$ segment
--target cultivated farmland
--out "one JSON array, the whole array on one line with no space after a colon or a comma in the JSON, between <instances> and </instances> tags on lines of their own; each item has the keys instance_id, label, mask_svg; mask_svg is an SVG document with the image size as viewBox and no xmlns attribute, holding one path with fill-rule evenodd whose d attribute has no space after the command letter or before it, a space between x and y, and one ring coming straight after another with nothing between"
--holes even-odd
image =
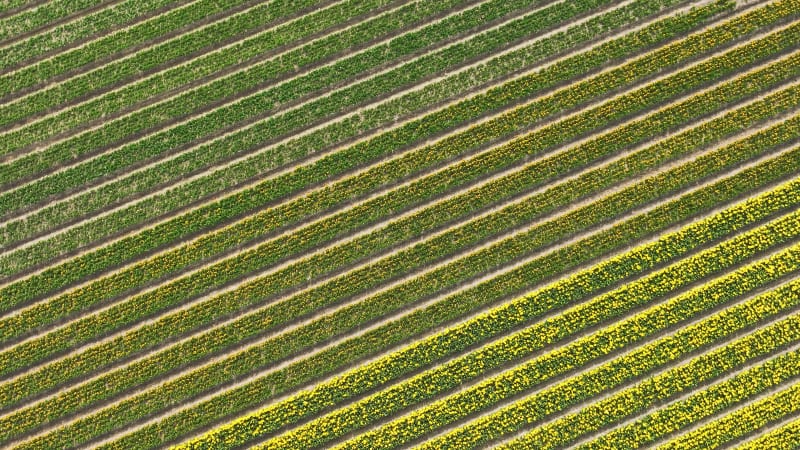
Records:
<instances>
[{"instance_id":1,"label":"cultivated farmland","mask_svg":"<svg viewBox=\"0 0 800 450\"><path fill-rule=\"evenodd\" d=\"M19 449L315 449L623 449L800 448L800 0L0 0L0 447Z\"/></svg>"}]
</instances>

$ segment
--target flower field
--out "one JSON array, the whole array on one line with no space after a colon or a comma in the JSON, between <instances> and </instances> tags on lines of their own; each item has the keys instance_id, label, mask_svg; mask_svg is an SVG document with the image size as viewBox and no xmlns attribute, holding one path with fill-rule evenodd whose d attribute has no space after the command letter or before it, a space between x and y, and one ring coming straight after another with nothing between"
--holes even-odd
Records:
<instances>
[{"instance_id":1,"label":"flower field","mask_svg":"<svg viewBox=\"0 0 800 450\"><path fill-rule=\"evenodd\" d=\"M623 449L800 448L800 43L800 0L0 0L0 447L19 449L313 449Z\"/></svg>"}]
</instances>

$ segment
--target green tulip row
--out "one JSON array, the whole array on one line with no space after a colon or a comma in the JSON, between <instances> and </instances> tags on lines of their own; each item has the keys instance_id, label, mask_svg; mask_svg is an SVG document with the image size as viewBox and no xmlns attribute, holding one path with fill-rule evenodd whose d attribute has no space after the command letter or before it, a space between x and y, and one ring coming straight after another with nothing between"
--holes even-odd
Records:
<instances>
[{"instance_id":1,"label":"green tulip row","mask_svg":"<svg viewBox=\"0 0 800 450\"><path fill-rule=\"evenodd\" d=\"M704 383L708 383L743 364L749 363L743 355L734 353L721 359L719 354L704 355L682 366L649 378L631 387L544 426L536 428L524 436L499 448L504 450L536 448L541 450L561 448L590 433L595 433L624 419L639 414L672 398L699 388ZM755 396L779 384L800 376L800 351L795 350L754 366L735 376L692 394L689 398L676 402L628 426L614 430L579 448L634 449L649 444L667 434L676 432L696 422ZM763 316L763 310L800 295L800 283L794 281L791 286L786 286L737 307L744 314ZM770 302L764 306L763 300Z\"/></svg>"},{"instance_id":2,"label":"green tulip row","mask_svg":"<svg viewBox=\"0 0 800 450\"><path fill-rule=\"evenodd\" d=\"M686 434L680 436L658 447L659 450L695 449L714 449L720 447L729 442L753 432L788 415L796 414L800 408L800 381L790 386L765 398L741 408L723 417L706 424Z\"/></svg>"},{"instance_id":3,"label":"green tulip row","mask_svg":"<svg viewBox=\"0 0 800 450\"><path fill-rule=\"evenodd\" d=\"M795 450L800 447L800 419L796 419L771 431L758 438L736 447L739 450L761 450L765 449L776 450Z\"/></svg>"},{"instance_id":4,"label":"green tulip row","mask_svg":"<svg viewBox=\"0 0 800 450\"><path fill-rule=\"evenodd\" d=\"M779 157L770 163L741 173L602 232L460 293L451 295L436 303L277 371L149 425L104 447L119 449L155 448L196 432L227 417L255 407L308 382L341 370L367 356L374 355L437 327L441 327L496 301L534 287L541 282L631 243L650 233L666 228L791 174L800 160L800 153L790 158ZM83 428L90 428L99 433L172 404L170 398L194 397L236 374L244 374L302 351L303 346L316 344L330 329L357 326L372 305L363 305L351 316L341 314L281 339L275 339L217 365L165 385L164 389L126 401L70 428L66 433L76 433ZM743 207L739 206L696 225L712 233L701 238L694 227L691 232L672 236L681 238L678 243L667 242L674 257L685 254L698 246L742 228L800 201L800 185L789 185L776 190ZM439 352L421 353L415 350L380 370L377 378L360 378L350 385L350 391L339 390L340 384L326 394L334 394L325 401L343 400L371 389L375 380L389 381L463 350L502 331L500 324L511 326L528 317L516 311L498 318L494 332L484 327L446 342L433 341ZM662 263L634 252L627 255L637 260L618 264L614 261L582 275L592 283L580 283L583 289L564 301L576 301L587 294ZM394 294L406 300L411 295L425 293L436 280L424 279ZM545 312L549 307L538 297L534 316ZM391 304L392 297L384 294L376 299ZM314 404L308 404L307 414L314 414ZM243 425L248 429L254 425L251 421ZM291 423L303 417L293 417ZM417 350L430 347L415 346Z\"/></svg>"},{"instance_id":5,"label":"green tulip row","mask_svg":"<svg viewBox=\"0 0 800 450\"><path fill-rule=\"evenodd\" d=\"M30 10L8 17L0 19L0 43L13 38L18 35L32 32L55 21L85 9L97 6L101 4L102 0L59 0L48 2L37 8Z\"/></svg>"},{"instance_id":6,"label":"green tulip row","mask_svg":"<svg viewBox=\"0 0 800 450\"><path fill-rule=\"evenodd\" d=\"M4 0L0 5L0 13L10 15L21 12L20 8L25 10L25 6L30 7L32 3L37 0ZM17 9L17 11L11 11Z\"/></svg>"},{"instance_id":7,"label":"green tulip row","mask_svg":"<svg viewBox=\"0 0 800 450\"><path fill-rule=\"evenodd\" d=\"M356 286L362 290L408 270L412 270L443 256L434 250L453 252L545 213L567 205L573 200L598 192L613 184L636 176L661 163L684 155L688 152L796 105L800 94L797 89L789 89L655 146L531 199L524 207L518 207L492 215L461 232L444 235L428 250L421 253L405 252L381 263L378 270L371 268L352 278L369 280L368 286ZM152 326L129 334L92 351L64 359L0 388L1 403L7 407L71 379L82 377L89 371L96 371L118 359L146 349L177 333L183 333L210 323L207 311L224 314L226 301L204 308L202 313L185 313L159 321ZM329 301L358 293L350 287L315 297L301 297L233 323L198 342L194 340L146 363L165 371L264 332L269 321L273 327L321 307L320 297ZM562 158L554 158L541 164L535 164L513 176L502 179L438 205L376 233L384 239L442 221L447 222L467 205L477 207L488 201L517 193L524 187L542 183L542 176L552 172ZM797 138L800 133L800 117L753 136L746 141L714 154L712 166L698 164L692 169L704 176L735 165L785 141ZM78 332L70 330L30 342L2 355L1 360L8 373L64 350L64 343L85 340L90 329L78 325ZM668 127L671 121L690 120L692 110L710 112L709 99L719 98L720 91L741 92L745 84L753 84L753 80L746 78L705 94L702 102L688 101L678 107L670 108L652 117L654 122ZM584 164L582 158L590 158L601 149L612 152L614 147L632 143L628 134L645 130L645 123L636 122L581 147L567 156L569 161ZM3 322L2 328L14 328L33 318L24 314ZM450 276L438 277L440 285L449 277L454 284L475 271L466 268L457 272L461 278ZM675 190L679 184L663 185L651 193ZM120 378L129 384L138 377L125 376ZM775 75L781 70L766 67L765 72ZM110 382L105 380L105 395L111 393ZM271 254L280 250L276 248L259 252ZM367 242L356 247L371 248L371 243ZM664 130L650 127L656 135ZM193 347L200 348L201 352L186 350ZM154 375L151 370L134 369ZM607 215L594 220L608 220ZM108 322L95 320L90 323Z\"/></svg>"},{"instance_id":8,"label":"green tulip row","mask_svg":"<svg viewBox=\"0 0 800 450\"><path fill-rule=\"evenodd\" d=\"M310 184L324 180L334 172L335 167L350 169L435 131L454 125L514 99L550 86L547 78L527 77L528 83L512 83L402 128L333 155L310 168L277 180L268 180L255 187L214 203L77 259L62 264L20 283L14 284L2 290L0 303L4 311L86 276L123 262L167 243L239 215ZM512 131L526 123L525 116L516 114L485 126L474 127L478 131L483 131L481 140L469 139L470 134L462 134L460 138L449 139L439 145L430 146L399 162L381 166L384 170L368 172L369 177L354 178L350 183L336 183L335 188L308 196L309 203L292 202L290 209L276 208L265 211L232 227L209 235L164 257L157 257L139 264L133 269L141 273L123 272L120 277L129 280L119 285L137 286L139 277L163 276L188 264L237 246L276 230L276 226L291 226L308 213L326 209L396 181L389 174L401 177L412 175L418 167L429 167L428 159L434 162L456 155L445 152L450 147L468 148L481 143L487 138L499 138L510 126ZM650 44L649 33L655 32L655 43L671 34L656 24L630 39L613 42L591 55L584 54L582 59L568 60L570 64L557 67L560 72L544 71L543 76L561 80L587 68L595 67L614 57L625 55L625 49ZM17 269L19 265L7 257L0 266ZM682 22L666 21L677 29L688 31ZM587 97L592 98L591 85L584 85ZM694 40L688 48L704 47ZM658 56L668 57L670 52L659 52ZM771 19L782 14L774 14L763 14ZM520 109L521 113L531 113L530 109ZM653 60L651 72L658 67ZM709 39L717 37L710 32ZM735 25L748 25L750 21Z\"/></svg>"},{"instance_id":9,"label":"green tulip row","mask_svg":"<svg viewBox=\"0 0 800 450\"><path fill-rule=\"evenodd\" d=\"M488 55L508 44L543 31L608 3L613 0L569 0L569 8L560 3L517 18L499 28L472 35L468 40L423 55L378 75L319 97L295 109L279 114L277 112L313 93L319 94L398 59L450 40L453 35L471 31L486 24L480 14L467 13L433 23L422 29L404 34L388 42L347 57L276 86L261 90L181 123L72 166L61 172L47 175L53 168L102 149L161 118L169 119L175 109L189 113L198 102L203 105L222 94L257 85L287 71L292 71L297 62L312 59L326 49L325 40L317 49L314 41L309 49L299 48L283 58L267 61L246 71L237 73L185 93L164 103L147 107L93 131L75 137L0 167L0 185L17 184L28 177L46 175L0 197L0 214L6 214L89 184L132 165L162 157L167 153L211 138L224 131L253 122L270 125L259 139L269 142L292 134L366 103L414 85L428 77ZM401 27L426 20L439 9L448 10L463 0L449 0L438 2L418 2L388 14L376 17L361 25L344 31L355 38L379 35L394 26ZM233 133L236 138L253 137L253 126ZM509 5L520 3L536 4L539 0L516 0Z\"/></svg>"},{"instance_id":10,"label":"green tulip row","mask_svg":"<svg viewBox=\"0 0 800 450\"><path fill-rule=\"evenodd\" d=\"M118 52L156 40L165 35L172 34L196 22L213 17L229 14L242 9L247 0L202 0L186 7L172 9L150 20L139 23L91 42L84 46L70 50L4 75L0 76L0 98L7 98L13 94L28 91L54 78L79 69L85 65L112 57ZM279 1L270 2L277 11L276 18L296 10L295 5L299 5L301 9L308 2L286 1ZM167 56L186 54L188 52L173 48L175 44L167 44L167 46L158 45L149 48L161 50ZM135 75L139 69L146 70L157 66L139 66L129 75ZM191 38L195 34L189 34L171 42L180 42ZM168 63L171 59L165 59L155 63L159 65ZM3 119L3 126L9 122ZM101 83L96 88L104 87ZM268 11L264 14L273 14ZM146 53L154 50L145 50Z\"/></svg>"},{"instance_id":11,"label":"green tulip row","mask_svg":"<svg viewBox=\"0 0 800 450\"><path fill-rule=\"evenodd\" d=\"M43 55L57 51L62 52L69 48L68 46L77 45L82 41L93 38L114 28L127 26L132 22L142 20L166 10L174 3L167 0L128 0L86 15L79 19L58 25L49 32L38 34L4 48L0 49L0 71L5 71L23 66L31 63L32 58L41 59Z\"/></svg>"},{"instance_id":12,"label":"green tulip row","mask_svg":"<svg viewBox=\"0 0 800 450\"><path fill-rule=\"evenodd\" d=\"M675 291L747 260L762 252L796 238L800 232L800 213L795 212L658 271L505 338L487 347L407 380L340 410L317 419L269 442L267 448L313 448L426 400L430 400L482 374L489 368L497 368L495 361L507 364L547 345L561 341L611 319L623 317L633 309L655 301ZM519 394L541 382L579 367L674 323L665 321L678 307L684 314L677 317L685 318L740 295L800 267L800 245L793 249L713 281L699 289L640 314L635 317L659 317L658 321L649 319L655 326L646 328L633 319L604 328L596 333L449 397L436 401L413 413L383 425L348 442L346 448L362 448L368 441L370 449L393 448L419 438L445 425L487 408L509 396ZM433 442L429 448L471 448L493 438L496 429L482 425L495 422L483 420L475 424L469 424ZM525 420L521 417L508 418L504 411L488 417L501 416L504 430L509 428L510 420ZM536 408L529 411L544 411Z\"/></svg>"},{"instance_id":13,"label":"green tulip row","mask_svg":"<svg viewBox=\"0 0 800 450\"><path fill-rule=\"evenodd\" d=\"M470 68L426 87L375 107L361 114L353 124L351 120L334 123L298 141L311 145L303 145L304 154L292 156L283 151L284 159L276 161L274 150L254 155L232 166L206 174L200 179L171 189L168 193L143 201L110 217L80 227L80 231L71 231L49 241L46 246L51 249L58 245L56 252L63 252L76 246L89 244L122 228L127 228L189 205L205 197L228 189L275 169L277 164L285 166L300 157L347 140L399 118L467 93L471 90L575 46L596 39L611 30L618 29L658 10L660 3L640 0L538 41L531 45L493 59L485 64ZM65 202L48 206L21 220L5 224L0 235L0 245L18 242L35 236L66 222L88 216L113 204L129 200L132 195L141 195L156 186L173 181L184 171L192 172L199 167L206 167L211 161L192 152L178 158L163 167L160 165L126 177ZM79 235L81 240L64 243L70 233ZM213 158L224 156L225 151L215 149ZM715 4L708 8L721 12L723 5ZM325 136L321 143L317 136Z\"/></svg>"},{"instance_id":14,"label":"green tulip row","mask_svg":"<svg viewBox=\"0 0 800 450\"><path fill-rule=\"evenodd\" d=\"M84 104L64 110L32 126L26 126L8 135L12 141L0 148L0 153L13 152L85 122L109 115L161 93L169 91L212 75L216 72L257 58L262 59L297 41L301 41L331 28L346 25L348 21L388 8L391 4L390 0L348 1L308 14L296 20L246 39L235 45L198 57L184 66L175 67L153 76L139 79L119 90L101 95ZM129 124L125 130L128 134L149 129L169 119L176 119L201 110L219 101L265 85L286 76L293 76L299 68L322 63L350 48L361 46L397 33L423 20L451 9L465 7L464 2L448 1L429 7L413 2L379 17L364 20L347 30L337 32L305 44L276 59L272 58L236 73L222 77L202 87L195 88L162 105L145 109L135 114L153 114L152 118L143 117L136 127ZM41 92L34 99L3 111L0 121L13 121L34 113L48 104L59 104L69 99L64 97L76 89L59 88ZM221 35L225 37L240 36L242 29L267 25L275 14L270 6L266 4L233 18L223 24L232 31ZM225 30L206 31L201 30L197 33L217 35ZM125 74L125 69L112 72L118 80ZM493 11L487 5L482 8L491 18ZM518 1L509 4L506 12L513 11ZM137 67L136 62L125 61L126 66ZM86 80L86 89L92 88L90 80ZM111 138L125 136L115 133Z\"/></svg>"}]
</instances>

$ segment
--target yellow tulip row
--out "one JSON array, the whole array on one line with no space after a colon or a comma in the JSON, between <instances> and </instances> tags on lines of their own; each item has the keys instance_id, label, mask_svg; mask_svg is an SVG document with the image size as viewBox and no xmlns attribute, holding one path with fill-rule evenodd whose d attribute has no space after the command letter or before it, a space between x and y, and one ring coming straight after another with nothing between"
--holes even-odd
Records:
<instances>
[{"instance_id":1,"label":"yellow tulip row","mask_svg":"<svg viewBox=\"0 0 800 450\"><path fill-rule=\"evenodd\" d=\"M562 447L583 436L640 413L672 398L692 390L750 362L748 358L759 357L775 349L761 346L755 354L748 348L741 350L741 344L737 343L721 350L697 357L690 362L649 378L633 386L546 425L534 429L524 436L502 446L502 450L527 449L534 448L542 450ZM759 364L727 380L711 386L622 428L616 429L580 447L581 450L598 449L635 449L651 443L666 435L676 432L704 418L715 414L790 379L800 376L800 351L795 350ZM727 313L731 317L741 314L752 314L758 317L780 313L776 305L797 304L800 293L800 280L786 285L731 308Z\"/></svg>"},{"instance_id":2,"label":"yellow tulip row","mask_svg":"<svg viewBox=\"0 0 800 450\"><path fill-rule=\"evenodd\" d=\"M714 449L736 439L744 436L781 419L786 416L796 414L800 409L800 382L796 382L790 386L765 398L736 410L727 415L706 424L657 447L660 450ZM795 330L799 326L795 325ZM766 449L771 447L761 447Z\"/></svg>"},{"instance_id":3,"label":"yellow tulip row","mask_svg":"<svg viewBox=\"0 0 800 450\"><path fill-rule=\"evenodd\" d=\"M775 429L768 432L763 435L744 444L735 448L738 450L762 450L766 449L775 450L795 450L800 448L800 419L795 419Z\"/></svg>"},{"instance_id":4,"label":"yellow tulip row","mask_svg":"<svg viewBox=\"0 0 800 450\"><path fill-rule=\"evenodd\" d=\"M482 382L461 392L434 402L421 409L361 435L337 447L343 449L356 449L368 444L373 449L393 448L423 437L452 422L466 418L513 396L521 394L557 376L566 374L670 328L800 268L800 244L763 261L759 261L598 331L590 335ZM635 307L644 305L737 262L743 261L781 241L800 237L800 213L793 213L776 222L756 229L570 310L526 331L530 336L526 342L504 347L505 354L526 353L536 346L528 342L552 342L600 323L606 318L623 316ZM709 331L705 335L693 330L635 351L619 360L615 360L540 395L533 396L454 430L425 444L422 448L474 448L530 425L573 404L609 389L712 342L718 333ZM312 442L315 447L328 419L323 418L267 443L263 448L302 448ZM371 417L385 417L380 409L359 407L368 404L366 400L348 409ZM401 403L389 394L400 390L399 386L373 396L381 403L392 401ZM418 397L428 392L417 386L412 393ZM642 369L637 372L628 372L625 367ZM367 421L349 415L349 420ZM726 333L739 328L730 325Z\"/></svg>"}]
</instances>

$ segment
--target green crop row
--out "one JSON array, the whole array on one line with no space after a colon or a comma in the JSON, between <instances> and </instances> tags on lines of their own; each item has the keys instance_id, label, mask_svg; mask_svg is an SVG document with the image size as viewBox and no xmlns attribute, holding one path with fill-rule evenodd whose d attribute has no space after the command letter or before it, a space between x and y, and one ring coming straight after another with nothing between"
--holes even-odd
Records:
<instances>
[{"instance_id":1,"label":"green crop row","mask_svg":"<svg viewBox=\"0 0 800 450\"><path fill-rule=\"evenodd\" d=\"M791 107L800 93L790 89L669 140L539 196L527 202L524 208L519 207L493 215L466 228L466 232L446 235L438 239L432 249L449 250L443 242L450 242L450 252L480 240L585 196L601 191L608 186L646 171L655 165L678 157L690 151ZM66 359L0 389L3 406L12 405L32 395L111 363L116 359L147 348L169 337L170 333L184 332L208 323L209 317L181 314L178 324L174 320L160 321L147 329L140 329L88 354ZM385 239L456 218L466 205L476 208L542 182L545 175L558 175L560 157L541 164L535 164L513 176L502 179L408 218L375 234ZM202 348L204 352L189 352L177 348L149 363L168 371L170 367L191 361L264 331L268 320L273 327L285 320L293 320L292 314L305 314L319 306L319 299L302 298L291 302L294 306L280 305L275 313L270 310L234 323L214 333L214 338L186 345ZM713 155L714 168L697 164L693 170L706 176L723 167L730 167L784 141L796 138L800 133L800 119L795 119L752 137L746 141ZM78 331L70 330L33 341L3 355L0 359L9 372L34 363L54 352L63 351L63 343L85 340L93 330L78 326ZM569 159L577 164L585 164L581 158L590 158L601 149L613 151L614 145L633 144L630 133L661 132L662 128L633 123L569 154ZM354 278L369 279L371 286L404 270L411 270L431 260L406 252L381 263L382 268L376 272L374 268ZM654 116L653 121L667 127L671 121L689 120L691 110L710 112L708 100L719 96L720 89L705 94L702 102L687 101L679 107L670 108ZM24 314L3 322L3 328L18 328L25 320L30 327L32 318ZM351 288L335 294L327 292L324 297L328 301L354 294ZM224 302L204 309L224 313ZM658 193L676 189L676 185L660 185ZM735 81L725 90L739 92L742 87ZM257 252L271 254L280 252L280 247ZM466 269L458 272L462 278L475 271ZM310 232L310 236L303 235L301 241L313 238L315 232ZM90 323L102 323L110 320L94 320ZM129 383L136 377L122 377ZM356 247L370 248L369 242ZM434 261L442 256L433 252ZM774 75L779 71L764 69ZM745 77L744 84L753 82Z\"/></svg>"},{"instance_id":2,"label":"green crop row","mask_svg":"<svg viewBox=\"0 0 800 450\"><path fill-rule=\"evenodd\" d=\"M501 450L526 449L535 448L540 450L562 448L582 436L593 433L669 400L673 397L691 391L737 367L733 365L746 364L745 359L728 357L720 359L718 354L702 356L683 366L649 378L633 387L624 390L584 408L579 412L565 416L552 423L534 429L524 436L502 446ZM580 448L634 449L681 429L761 393L783 382L800 376L800 351L792 351L760 364L719 383L693 394L688 398L670 405L630 425L601 436L598 440ZM786 299L800 297L800 283L795 282L790 286L785 286L738 307L745 314L762 317L766 308L772 308Z\"/></svg>"},{"instance_id":3,"label":"green crop row","mask_svg":"<svg viewBox=\"0 0 800 450\"><path fill-rule=\"evenodd\" d=\"M444 325L490 304L497 299L513 295L625 245L648 234L668 227L790 174L800 159L800 153L789 157L780 157L771 162L746 171L620 224L509 272L368 332L362 336L348 340L316 355L175 414L124 437L104 448L154 448L247 409L257 407L272 398L305 383L346 367L370 355L375 355L426 331ZM308 331L312 334L288 336L295 342L278 339L242 354L210 370L194 373L194 378L166 386L163 391L128 401L76 426L93 428L100 434L115 422L119 426L156 408L169 406L171 397L194 396L237 373L247 373L270 361L278 361L315 342L319 335L329 332L325 324L338 325L329 320ZM535 303L526 303L531 310L525 313L513 302L510 312L496 315L495 327L474 329L469 333L434 341L444 353L419 353L420 346L383 368L371 367L378 372L375 378L363 378L350 386L364 389L349 392L333 389L334 399L344 399L371 389L376 380L391 380L466 348L502 331L500 324L511 326L546 311L552 304L537 298ZM661 252L667 246L675 257L790 206L798 201L799 185L785 186L748 203L746 207L738 206L660 242ZM641 252L632 252L624 263L617 264L616 260L581 275L586 282L571 285L583 288L564 301L576 301L596 289L603 289L622 279L661 264L657 258L643 257ZM430 286L417 283L398 295L406 296L425 292ZM253 427L252 420L242 426ZM353 327L361 319L355 316Z\"/></svg>"},{"instance_id":4,"label":"green crop row","mask_svg":"<svg viewBox=\"0 0 800 450\"><path fill-rule=\"evenodd\" d=\"M129 0L106 8L76 20L61 24L46 33L39 34L7 47L0 49L0 71L7 70L46 53L54 51L79 42L116 27L122 27L131 22L139 20L143 17L162 11L175 3L168 0Z\"/></svg>"},{"instance_id":5,"label":"green crop row","mask_svg":"<svg viewBox=\"0 0 800 450\"><path fill-rule=\"evenodd\" d=\"M215 15L229 13L238 9L247 0L200 0L195 3L176 8L156 17L109 35L83 46L41 61L0 77L0 98L7 98L12 94L34 87L55 77L101 59L107 58L128 48L146 43L167 34L176 32L189 25ZM295 10L296 1L291 0L283 1L269 2L276 10L289 11ZM161 46L153 46L150 51L163 48ZM161 61L162 64L167 63L169 59ZM170 55L174 52L163 52Z\"/></svg>"},{"instance_id":6,"label":"green crop row","mask_svg":"<svg viewBox=\"0 0 800 450\"><path fill-rule=\"evenodd\" d=\"M47 2L34 9L22 12L12 16L0 19L0 43L13 38L16 36L34 31L38 28L82 10L96 6L102 3L102 0L58 0Z\"/></svg>"},{"instance_id":7,"label":"green crop row","mask_svg":"<svg viewBox=\"0 0 800 450\"><path fill-rule=\"evenodd\" d=\"M742 235L566 311L487 347L400 383L347 407L317 419L269 442L267 448L314 448L344 434L352 432L419 402L432 399L484 373L499 355L507 363L548 345L570 337L610 319L622 317L636 307L640 307L767 250L797 237L800 232L800 213L793 214ZM574 369L670 325L662 311L674 314L677 307L694 314L733 298L800 267L800 246L786 252L713 281L698 289L645 312L635 317L662 317L650 329L638 326L638 320L626 319L622 324L635 323L634 327L618 324L606 327L596 333L488 380L457 394L432 403L413 413L381 426L348 442L346 448L363 448L368 441L370 448L393 448L435 431L440 427L488 407L508 396L517 394L547 379ZM462 434L492 439L489 432L482 436L471 432L469 425L435 443L430 448L470 448L480 443L465 440ZM687 309L682 303L697 305Z\"/></svg>"},{"instance_id":8,"label":"green crop row","mask_svg":"<svg viewBox=\"0 0 800 450\"><path fill-rule=\"evenodd\" d=\"M375 107L360 114L356 124L350 121L338 122L299 140L306 144L300 157L355 137L373 128L464 94L475 88L577 45L596 39L611 30L617 29L658 10L659 3L640 0L538 41L531 45L493 59L487 63L450 76L443 80ZM57 253L79 245L84 245L121 229L127 228L193 203L205 197L236 186L262 174L276 169L276 163L285 166L294 161L284 147L281 151L284 158L276 161L274 157L276 149L261 152L229 167L206 174L200 179L173 188L166 194L140 202L124 211L115 213L110 217L93 222L49 241L46 246L51 249L58 245ZM183 170L191 172L210 163L204 155L213 153L217 159L231 149L228 145L222 150L213 146L214 150L187 153L165 165L161 165L130 175L64 203L50 205L23 219L4 225L0 234L0 246L30 238L65 222L88 216L108 205L126 201L130 196L146 192L156 186L173 181ZM724 9L722 4L715 4L702 11L708 17L711 10L720 11ZM82 241L74 241L67 237L72 234L80 235ZM319 135L326 137L319 143Z\"/></svg>"},{"instance_id":9,"label":"green crop row","mask_svg":"<svg viewBox=\"0 0 800 450\"><path fill-rule=\"evenodd\" d=\"M212 75L228 67L263 58L295 42L347 23L355 18L387 8L389 0L356 1L349 0L314 12L289 23L263 32L240 42L144 79L120 89L95 98L88 102L62 111L58 114L9 134L10 141L0 148L0 153L14 152L36 142L85 122L109 115L163 92L167 92ZM148 129L171 118L178 118L240 92L245 92L287 75L294 75L300 68L326 61L345 50L371 42L413 25L420 16L434 15L463 4L450 1L426 8L419 3L413 2L379 17L358 23L348 30L340 31L305 44L276 60L271 59L212 82L205 87L192 89L193 93L180 94L179 99L146 110L157 116L150 121L139 122L139 128L126 127L129 134L141 129ZM112 69L105 69L111 76L104 73L87 75L85 80L74 80L49 91L43 91L25 102L3 110L0 122L12 122L34 113L50 104L62 104L76 94L94 89L99 76L102 84L112 84L125 78L141 64L150 65L141 60L143 55L120 63ZM220 25L232 30L198 31L203 34L240 35L242 30L269 23L274 14L268 5L263 5ZM191 102L182 108L178 106L181 102Z\"/></svg>"},{"instance_id":10,"label":"green crop row","mask_svg":"<svg viewBox=\"0 0 800 450\"><path fill-rule=\"evenodd\" d=\"M761 450L765 449L776 450L795 450L800 447L800 419L796 419L771 431L758 438L736 447L739 450Z\"/></svg>"},{"instance_id":11,"label":"green crop row","mask_svg":"<svg viewBox=\"0 0 800 450\"><path fill-rule=\"evenodd\" d=\"M0 13L6 13L9 15L14 14L14 12L10 12L11 10L24 7L29 6L37 0L4 0L0 2ZM19 13L19 11L16 12Z\"/></svg>"},{"instance_id":12,"label":"green crop row","mask_svg":"<svg viewBox=\"0 0 800 450\"><path fill-rule=\"evenodd\" d=\"M308 169L273 182L269 181L183 216L92 253L86 257L68 262L3 290L3 311L14 306L109 266L118 264L130 258L193 232L236 216L309 184L326 179L330 174L355 167L369 160L437 129L441 126L455 125L464 118L473 117L476 113L502 105L506 99L532 92L548 86L546 80L533 77L529 84L514 83L475 99L467 101L404 128L339 153ZM269 212L265 212L222 233L216 233L192 245L202 250L199 255L184 247L182 252L172 252L155 265L143 264L150 273L166 274L193 260L204 258L252 239L276 228L267 226ZM578 72L583 68L595 66L607 61L608 54L625 55L624 47L615 47L621 43L632 44L629 40L614 42L598 54L576 60L570 60L570 65L560 67L561 71ZM363 193L337 183L337 190L325 191L325 196L311 196L319 205L330 206ZM375 183L364 185L365 192L370 192L394 180L388 177L394 170L370 173ZM277 223L290 225L301 218L292 215L293 210L308 211L309 206L293 204L294 209L285 211L278 209ZM451 139L444 144L429 148L441 152L458 141ZM651 28L635 37L634 43L646 38ZM426 152L423 156L437 161L435 152ZM174 257L187 253L191 259L179 261ZM407 169L398 171L401 177L410 175ZM15 267L7 259L1 267ZM763 15L773 19L772 11L765 11ZM520 114L512 124L523 123ZM476 128L480 131L492 130L489 126ZM720 38L711 32L708 39ZM334 196L344 190L345 197ZM497 137L497 132L485 134ZM170 264L169 260L176 261L177 266ZM754 13L751 20L761 16ZM473 145L482 143L468 140ZM518 112L527 113L531 112L524 109ZM723 36L731 30L724 30Z\"/></svg>"},{"instance_id":13,"label":"green crop row","mask_svg":"<svg viewBox=\"0 0 800 450\"><path fill-rule=\"evenodd\" d=\"M232 127L263 118L259 123L268 127L257 138L268 141L285 137L368 102L394 93L434 75L492 53L515 41L531 36L611 2L613 0L570 0L568 5L560 3L520 17L497 28L473 35L469 39L424 55L373 77L342 88L278 115L268 113L315 91L324 91L362 73L400 57L450 38L454 32L466 31L485 22L481 15L456 18L432 24L424 29L405 34L387 43L320 68L308 74L246 97L175 126L48 176L37 179L36 183L26 184L0 197L0 215L35 204L49 197L80 187L130 166L157 157ZM152 113L151 109L173 104L181 109L191 105L192 101L178 97L165 104L146 108L117 122L110 123L98 130L58 144L45 150L17 160L6 166L0 166L0 185L48 171L56 164L65 163L107 142L108 135L128 134L131 122L151 120L158 115ZM210 84L188 94L204 102L220 88L201 94ZM254 126L233 133L238 140L254 137ZM264 77L248 72L238 74L250 83L262 81ZM368 25L382 31L387 25L378 26L372 20ZM228 79L222 90L237 85ZM446 2L425 3L431 9ZM417 21L428 17L428 11L418 16Z\"/></svg>"},{"instance_id":14,"label":"green crop row","mask_svg":"<svg viewBox=\"0 0 800 450\"><path fill-rule=\"evenodd\" d=\"M742 437L786 416L797 412L800 408L800 383L796 383L791 386L756 402L743 407L723 417L706 424L686 434L680 436L658 447L659 450L695 449L714 449L738 438Z\"/></svg>"}]
</instances>

